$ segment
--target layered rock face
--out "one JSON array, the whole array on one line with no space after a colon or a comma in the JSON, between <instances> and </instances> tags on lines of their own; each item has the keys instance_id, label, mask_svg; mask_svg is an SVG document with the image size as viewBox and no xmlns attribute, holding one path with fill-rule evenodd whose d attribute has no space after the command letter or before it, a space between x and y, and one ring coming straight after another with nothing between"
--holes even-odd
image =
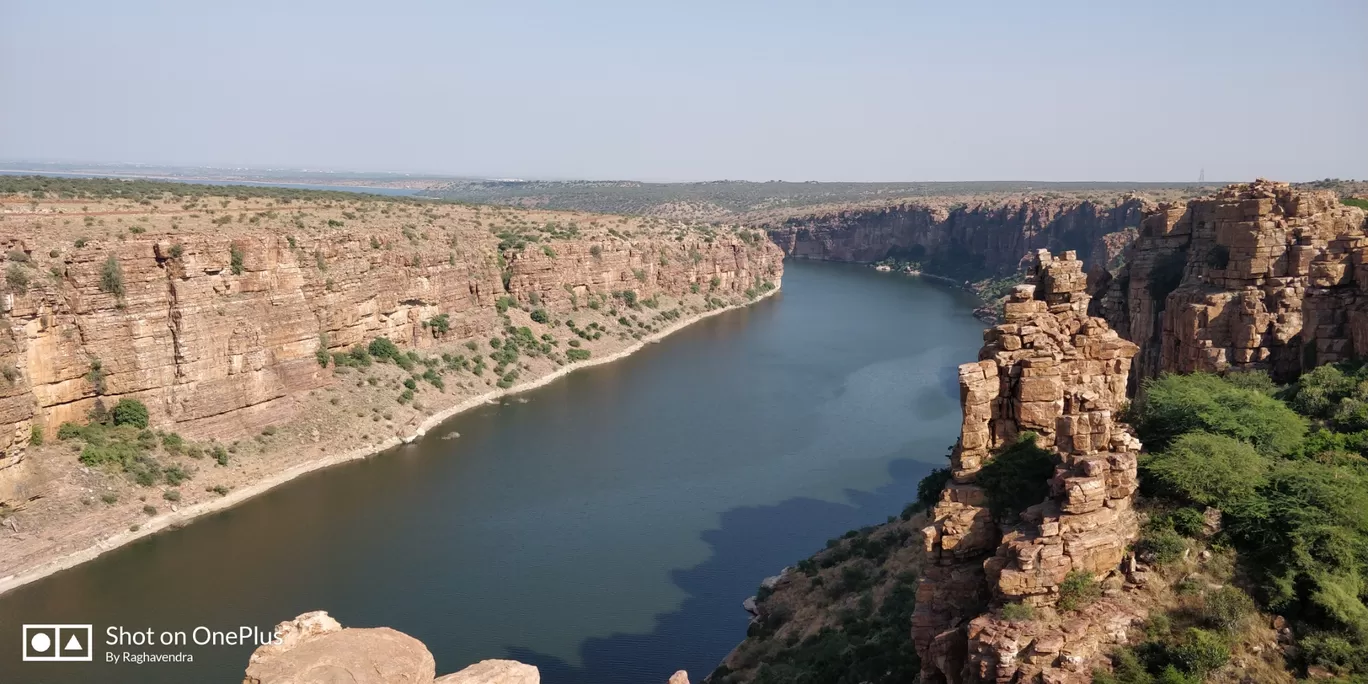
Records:
<instances>
[{"instance_id":1,"label":"layered rock face","mask_svg":"<svg viewBox=\"0 0 1368 684\"><path fill-rule=\"evenodd\" d=\"M952 479L931 513L932 523L921 531L927 563L918 587L912 637L923 661L923 682L988 682L1030 681L1038 675L1048 682L1088 682L1095 659L1123 637L1136 611L1103 602L1069 615L1017 625L985 613L990 607L1010 601L1031 604L1051 615L1062 582L1071 571L1088 572L1101 578L1118 569L1139 529L1132 507L1139 443L1114 416L1126 396L1127 379L1137 346L1123 339L1100 318L1090 317L1082 262L1070 251L1055 259L1043 249L1036 255L1030 282L1017 288L1006 308L1006 322L986 331L979 362L959 366L964 419L961 436L951 458ZM1049 497L1009 523L995 520L975 476L998 450L1017 441L1026 432L1035 433L1036 444L1057 454Z\"/></svg>"},{"instance_id":2,"label":"layered rock face","mask_svg":"<svg viewBox=\"0 0 1368 684\"><path fill-rule=\"evenodd\" d=\"M1015 272L1035 249L1074 250L1085 255L1089 265L1108 263L1107 244L1100 241L1103 236L1136 226L1153 203L1132 195L1107 202L1035 198L970 204L921 203L792 218L767 228L770 236L788 256L837 261L872 262L891 256L973 270L984 275Z\"/></svg>"},{"instance_id":3,"label":"layered rock face","mask_svg":"<svg viewBox=\"0 0 1368 684\"><path fill-rule=\"evenodd\" d=\"M1261 368L1284 380L1312 367L1368 353L1368 247L1362 209L1342 205L1333 193L1299 190L1283 183L1260 180L1225 188L1213 196L1179 205L1163 204L1143 220L1138 239L1130 249L1127 264L1116 276L1096 284L1101 296L1094 303L1095 311L1142 348L1134 367L1138 379L1163 372L1219 371L1231 368Z\"/></svg>"},{"instance_id":4,"label":"layered rock face","mask_svg":"<svg viewBox=\"0 0 1368 684\"><path fill-rule=\"evenodd\" d=\"M764 282L777 287L782 274L782 253L770 243L725 232L709 234L641 230L633 237L593 230L521 249L505 248L479 224L480 211L440 207L465 213L454 228L433 228L433 243L393 224L381 227L311 229L253 227L258 217L191 230L176 224L188 212L126 211L153 217L135 232L73 241L71 236L98 230L91 215L84 228L57 223L68 206L48 212L6 216L0 227L0 249L11 275L0 304L0 502L6 498L7 470L18 464L35 426L50 438L64 421L82 422L98 401L109 407L125 396L147 404L153 426L198 438L234 439L291 419L295 404L287 398L331 382L333 368L321 368L315 356L320 349L341 351L384 335L402 346L419 348L485 335L501 328L495 302L508 296L527 307L569 312L572 298L631 289L644 301L655 294L682 295L694 291L732 297ZM439 334L423 324L440 315L447 315L450 329Z\"/></svg>"}]
</instances>

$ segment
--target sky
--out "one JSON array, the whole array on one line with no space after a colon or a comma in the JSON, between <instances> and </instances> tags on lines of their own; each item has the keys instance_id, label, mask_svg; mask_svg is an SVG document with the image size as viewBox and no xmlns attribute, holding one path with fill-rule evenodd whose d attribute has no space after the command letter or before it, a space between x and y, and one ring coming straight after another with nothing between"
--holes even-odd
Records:
<instances>
[{"instance_id":1,"label":"sky","mask_svg":"<svg viewBox=\"0 0 1368 684\"><path fill-rule=\"evenodd\" d=\"M926 1L568 0L553 2L272 1L0 0L0 160L18 160L302 168L552 179L871 181L1036 180L1160 181L1277 179L1368 178L1368 2L1361 0L1240 1Z\"/></svg>"}]
</instances>

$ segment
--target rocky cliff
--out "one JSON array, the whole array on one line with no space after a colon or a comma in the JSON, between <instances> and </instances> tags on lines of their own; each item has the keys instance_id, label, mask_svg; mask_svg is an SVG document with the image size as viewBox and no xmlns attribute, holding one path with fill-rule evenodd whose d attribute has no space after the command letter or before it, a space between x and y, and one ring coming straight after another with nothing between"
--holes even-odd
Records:
<instances>
[{"instance_id":1,"label":"rocky cliff","mask_svg":"<svg viewBox=\"0 0 1368 684\"><path fill-rule=\"evenodd\" d=\"M1363 209L1343 205L1332 192L1295 189L1287 184L1260 180L1225 188L1213 196L1180 204L1162 204L1142 220L1138 240L1129 249L1124 269L1098 283L1094 311L1142 348L1134 366L1137 377L1148 377L1163 372L1221 371L1230 368L1263 368L1279 379L1288 379L1314 366L1368 353L1368 250Z\"/></svg>"},{"instance_id":2,"label":"rocky cliff","mask_svg":"<svg viewBox=\"0 0 1368 684\"><path fill-rule=\"evenodd\" d=\"M922 660L922 682L1090 681L1090 672L1138 615L1119 593L1076 611L1059 607L1060 587L1070 575L1118 586L1119 570L1138 528L1132 508L1139 443L1114 416L1125 398L1126 383L1136 346L1120 338L1102 319L1087 316L1088 297L1081 262L1069 251L1057 259L1043 251L1037 255L1030 284L1019 286L1006 306L1006 322L987 331L979 362L959 367L964 420L961 435L951 457L951 476L921 535L925 558L912 625L912 638ZM1049 497L1014 516L995 516L986 491L976 481L984 467L1029 432L1034 434L1035 445L1053 454L1054 471L1048 482ZM1012 622L995 611L1006 603L1030 605L1037 616L1028 622Z\"/></svg>"},{"instance_id":3,"label":"rocky cliff","mask_svg":"<svg viewBox=\"0 0 1368 684\"><path fill-rule=\"evenodd\" d=\"M965 280L1016 272L1036 249L1073 250L1085 257L1089 264L1108 264L1107 246L1100 238L1137 225L1154 203L1131 194L1100 200L1029 197L983 200L970 203L959 200L911 202L890 206L797 216L763 226L788 256L837 261L872 262L889 257L921 262L928 271Z\"/></svg>"},{"instance_id":4,"label":"rocky cliff","mask_svg":"<svg viewBox=\"0 0 1368 684\"><path fill-rule=\"evenodd\" d=\"M1005 307L1005 322L988 329L978 361L958 367L964 421L942 489L935 475L922 482L918 501L888 523L850 532L810 558L766 581L748 609L755 615L747 637L706 680L718 684L799 680L938 683L1029 682L1084 684L1149 611L1145 570L1127 551L1140 530L1134 506L1139 442L1116 415L1126 398L1127 380L1137 346L1121 338L1104 320L1087 315L1090 298L1082 262L1070 251L1056 258L1043 249L1034 255L1027 283L1016 287ZM994 496L1024 490L1018 510L1002 510ZM1008 454L1026 449L1037 461L1028 467ZM1060 600L1080 588L1096 601ZM979 477L1005 463L989 485Z\"/></svg>"},{"instance_id":5,"label":"rocky cliff","mask_svg":"<svg viewBox=\"0 0 1368 684\"><path fill-rule=\"evenodd\" d=\"M93 406L128 397L145 402L153 427L200 439L229 440L258 433L267 425L291 421L298 405L289 399L334 382L335 367L320 366L319 352L342 351L382 336L410 349L449 347L505 329L507 307L544 308L557 318L582 309L585 318L628 300L610 299L611 293L630 291L633 308L658 296L694 297L694 309L734 304L780 283L782 254L765 240L729 229L689 229L658 222L585 214L537 212L370 198L338 200L301 193L294 201L222 194L202 187L187 201L184 186L137 200L122 198L9 198L0 208L0 252L6 274L0 321L0 502L14 494L12 470L37 434L51 438L64 421L82 421ZM635 319L616 335L641 334Z\"/></svg>"}]
</instances>

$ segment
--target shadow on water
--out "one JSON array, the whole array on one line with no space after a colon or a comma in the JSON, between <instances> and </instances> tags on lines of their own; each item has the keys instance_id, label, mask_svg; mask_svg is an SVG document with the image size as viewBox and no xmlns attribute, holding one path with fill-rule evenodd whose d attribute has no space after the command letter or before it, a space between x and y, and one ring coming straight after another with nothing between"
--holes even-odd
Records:
<instances>
[{"instance_id":1,"label":"shadow on water","mask_svg":"<svg viewBox=\"0 0 1368 684\"><path fill-rule=\"evenodd\" d=\"M679 609L655 616L655 629L645 634L620 634L586 639L579 647L580 666L527 648L510 647L509 657L539 667L543 680L560 684L592 684L632 676L633 681L662 684L677 670L686 669L695 683L711 672L726 654L744 638L749 617L740 606L745 598L754 594L761 580L821 549L820 539L835 537L861 526L883 522L889 515L897 515L915 496L917 484L935 466L909 458L900 458L889 463L890 483L870 492L845 489L847 504L804 497L789 499L773 505L739 507L722 513L720 525L700 534L712 551L708 559L695 567L672 571L671 581L687 595ZM756 553L755 539L767 539L763 553Z\"/></svg>"}]
</instances>

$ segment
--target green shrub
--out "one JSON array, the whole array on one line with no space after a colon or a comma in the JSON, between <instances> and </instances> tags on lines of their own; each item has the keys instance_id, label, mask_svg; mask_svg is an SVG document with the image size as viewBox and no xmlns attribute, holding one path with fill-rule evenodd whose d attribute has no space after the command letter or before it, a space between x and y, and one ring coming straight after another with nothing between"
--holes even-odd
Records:
<instances>
[{"instance_id":1,"label":"green shrub","mask_svg":"<svg viewBox=\"0 0 1368 684\"><path fill-rule=\"evenodd\" d=\"M566 350L566 359L572 362L584 361L589 359L591 355L591 351L584 349L572 349L574 348Z\"/></svg>"},{"instance_id":2,"label":"green shrub","mask_svg":"<svg viewBox=\"0 0 1368 684\"><path fill-rule=\"evenodd\" d=\"M1202 535L1205 530L1205 518L1201 512L1193 508L1184 507L1176 510L1169 514L1168 519L1175 532L1186 537L1194 538Z\"/></svg>"},{"instance_id":3,"label":"green shrub","mask_svg":"<svg viewBox=\"0 0 1368 684\"><path fill-rule=\"evenodd\" d=\"M1228 585L1208 593L1204 598L1202 613L1203 622L1208 626L1228 634L1237 633L1243 626L1247 618L1255 612L1255 606L1252 600L1246 593L1235 587Z\"/></svg>"},{"instance_id":4,"label":"green shrub","mask_svg":"<svg viewBox=\"0 0 1368 684\"><path fill-rule=\"evenodd\" d=\"M952 479L952 474L949 467L943 467L932 470L930 474L918 482L917 500L903 510L902 519L907 521L918 510L929 510L939 501L942 491Z\"/></svg>"},{"instance_id":5,"label":"green shrub","mask_svg":"<svg viewBox=\"0 0 1368 684\"><path fill-rule=\"evenodd\" d=\"M230 270L235 275L241 275L244 271L244 250L238 245L234 243L230 245Z\"/></svg>"},{"instance_id":6,"label":"green shrub","mask_svg":"<svg viewBox=\"0 0 1368 684\"><path fill-rule=\"evenodd\" d=\"M171 489L163 492L163 498L168 501L173 502L177 502L181 500L181 493L177 490Z\"/></svg>"},{"instance_id":7,"label":"green shrub","mask_svg":"<svg viewBox=\"0 0 1368 684\"><path fill-rule=\"evenodd\" d=\"M1141 475L1146 478L1147 488L1167 496L1202 505L1224 508L1239 500L1253 496L1257 487L1264 482L1272 462L1249 444L1228 436L1195 432L1179 436L1165 451L1145 457Z\"/></svg>"},{"instance_id":8,"label":"green shrub","mask_svg":"<svg viewBox=\"0 0 1368 684\"><path fill-rule=\"evenodd\" d=\"M1288 455L1298 451L1306 433L1306 422L1283 403L1261 391L1246 389L1211 374L1198 373L1185 376L1166 374L1146 382L1142 399L1133 407L1134 424L1141 439L1151 451L1161 451L1168 448L1180 435L1200 431L1227 436L1249 442L1261 453L1268 456Z\"/></svg>"},{"instance_id":9,"label":"green shrub","mask_svg":"<svg viewBox=\"0 0 1368 684\"><path fill-rule=\"evenodd\" d=\"M1296 643L1302 652L1302 657L1307 664L1328 668L1333 672L1343 674L1368 671L1368 649L1364 649L1361 644L1344 635L1328 632L1316 632L1300 636Z\"/></svg>"},{"instance_id":10,"label":"green shrub","mask_svg":"<svg viewBox=\"0 0 1368 684\"><path fill-rule=\"evenodd\" d=\"M539 308L531 312L531 320L538 323L545 324L550 322L550 317L547 311Z\"/></svg>"},{"instance_id":11,"label":"green shrub","mask_svg":"<svg viewBox=\"0 0 1368 684\"><path fill-rule=\"evenodd\" d=\"M83 429L80 425L70 422L64 422L59 427L57 436L61 440L65 440L82 437Z\"/></svg>"},{"instance_id":12,"label":"green shrub","mask_svg":"<svg viewBox=\"0 0 1368 684\"><path fill-rule=\"evenodd\" d=\"M995 516L1000 518L1013 516L1044 500L1049 494L1048 481L1053 474L1055 465L1055 455L1036 445L1036 434L1027 432L1021 435L1017 442L1004 449L981 467L976 476L976 482L984 491L990 508Z\"/></svg>"},{"instance_id":13,"label":"green shrub","mask_svg":"<svg viewBox=\"0 0 1368 684\"><path fill-rule=\"evenodd\" d=\"M367 349L370 356L380 359L387 359L396 361L402 357L401 353L396 345L385 337L378 337L371 341Z\"/></svg>"},{"instance_id":14,"label":"green shrub","mask_svg":"<svg viewBox=\"0 0 1368 684\"><path fill-rule=\"evenodd\" d=\"M24 267L16 263L9 266L6 272L6 282L10 289L17 293L22 294L26 292L28 288L30 280L28 272Z\"/></svg>"},{"instance_id":15,"label":"green shrub","mask_svg":"<svg viewBox=\"0 0 1368 684\"><path fill-rule=\"evenodd\" d=\"M105 442L107 443L94 444L88 443L83 447L78 459L83 465L96 466L109 464L124 465L132 462L140 453L136 446L123 442Z\"/></svg>"},{"instance_id":16,"label":"green shrub","mask_svg":"<svg viewBox=\"0 0 1368 684\"><path fill-rule=\"evenodd\" d=\"M1357 387L1356 379L1345 371L1345 367L1338 365L1325 365L1316 368L1302 375L1290 389L1289 405L1298 412L1311 417L1330 418L1340 401L1354 394Z\"/></svg>"},{"instance_id":17,"label":"green shrub","mask_svg":"<svg viewBox=\"0 0 1368 684\"><path fill-rule=\"evenodd\" d=\"M117 426L127 425L145 429L149 423L149 414L146 405L139 401L122 397L115 405L111 413L113 424Z\"/></svg>"},{"instance_id":18,"label":"green shrub","mask_svg":"<svg viewBox=\"0 0 1368 684\"><path fill-rule=\"evenodd\" d=\"M1230 654L1229 646L1219 635L1197 628L1188 628L1179 643L1169 649L1169 656L1173 666L1189 674L1201 675L1221 667L1229 660Z\"/></svg>"},{"instance_id":19,"label":"green shrub","mask_svg":"<svg viewBox=\"0 0 1368 684\"><path fill-rule=\"evenodd\" d=\"M1171 564L1181 559L1186 549L1186 542L1178 533L1171 529L1148 530L1147 529L1136 543L1136 550L1143 554L1153 555L1155 563L1162 566Z\"/></svg>"},{"instance_id":20,"label":"green shrub","mask_svg":"<svg viewBox=\"0 0 1368 684\"><path fill-rule=\"evenodd\" d=\"M1012 602L1003 605L1000 612L1002 619L1012 622L1027 622L1035 619L1036 615L1034 607L1028 604Z\"/></svg>"},{"instance_id":21,"label":"green shrub","mask_svg":"<svg viewBox=\"0 0 1368 684\"><path fill-rule=\"evenodd\" d=\"M103 265L101 271L100 290L118 297L124 296L124 287L123 272L120 264L115 256L110 254Z\"/></svg>"},{"instance_id":22,"label":"green shrub","mask_svg":"<svg viewBox=\"0 0 1368 684\"><path fill-rule=\"evenodd\" d=\"M1089 605L1101 596L1101 589L1092 573L1074 570L1069 572L1060 584L1057 605L1061 611L1074 611Z\"/></svg>"},{"instance_id":23,"label":"green shrub","mask_svg":"<svg viewBox=\"0 0 1368 684\"><path fill-rule=\"evenodd\" d=\"M1293 617L1302 614L1322 626L1344 629L1359 635L1368 635L1368 608L1363 603L1360 577L1368 575L1368 475L1359 464L1329 464L1302 460L1275 463L1258 495L1224 511L1223 525L1249 567L1255 571L1263 597L1269 607Z\"/></svg>"},{"instance_id":24,"label":"green shrub","mask_svg":"<svg viewBox=\"0 0 1368 684\"><path fill-rule=\"evenodd\" d=\"M1237 388L1251 390L1272 396L1276 394L1282 389L1274 382L1265 370L1232 370L1226 372L1222 377L1229 384Z\"/></svg>"},{"instance_id":25,"label":"green shrub","mask_svg":"<svg viewBox=\"0 0 1368 684\"><path fill-rule=\"evenodd\" d=\"M44 442L44 431L41 425L35 424L31 426L30 433L30 438L29 442L30 446L37 447L42 446Z\"/></svg>"},{"instance_id":26,"label":"green shrub","mask_svg":"<svg viewBox=\"0 0 1368 684\"><path fill-rule=\"evenodd\" d=\"M1109 672L1098 670L1093 672L1093 684L1154 684L1155 679L1147 670L1134 651L1128 648L1122 648L1114 652L1111 659L1113 670Z\"/></svg>"},{"instance_id":27,"label":"green shrub","mask_svg":"<svg viewBox=\"0 0 1368 684\"><path fill-rule=\"evenodd\" d=\"M184 439L178 433L167 433L161 436L161 441L162 447L172 454L177 454L181 452L185 445Z\"/></svg>"},{"instance_id":28,"label":"green shrub","mask_svg":"<svg viewBox=\"0 0 1368 684\"><path fill-rule=\"evenodd\" d=\"M190 479L192 475L179 465L174 464L166 467L163 471L163 476L167 484L175 486L180 484L185 481Z\"/></svg>"},{"instance_id":29,"label":"green shrub","mask_svg":"<svg viewBox=\"0 0 1368 684\"><path fill-rule=\"evenodd\" d=\"M445 313L432 317L424 324L436 334L446 334L450 329L450 318L449 314Z\"/></svg>"}]
</instances>

